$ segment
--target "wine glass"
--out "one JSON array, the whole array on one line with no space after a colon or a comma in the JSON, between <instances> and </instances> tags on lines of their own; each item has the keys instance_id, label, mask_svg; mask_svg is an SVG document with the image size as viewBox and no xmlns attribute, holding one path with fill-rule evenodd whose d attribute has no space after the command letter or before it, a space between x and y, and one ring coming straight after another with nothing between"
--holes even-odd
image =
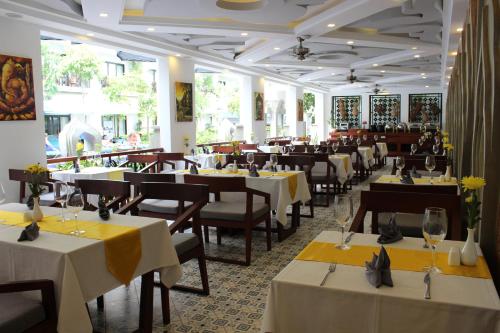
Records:
<instances>
[{"instance_id":1,"label":"wine glass","mask_svg":"<svg viewBox=\"0 0 500 333\"><path fill-rule=\"evenodd\" d=\"M425 167L429 172L430 178L430 182L432 185L432 171L435 169L436 165L435 156L431 155L428 155L426 158L425 163Z\"/></svg>"},{"instance_id":2,"label":"wine glass","mask_svg":"<svg viewBox=\"0 0 500 333\"><path fill-rule=\"evenodd\" d=\"M362 138L363 138L363 141L367 141L367 136L365 133Z\"/></svg>"},{"instance_id":3,"label":"wine glass","mask_svg":"<svg viewBox=\"0 0 500 333\"><path fill-rule=\"evenodd\" d=\"M78 224L78 215L84 208L84 195L80 188L74 187L73 189L68 191L66 203L66 206L69 211L74 214L75 224L75 230L70 233L74 235L79 236L86 232L79 229Z\"/></svg>"},{"instance_id":4,"label":"wine glass","mask_svg":"<svg viewBox=\"0 0 500 333\"><path fill-rule=\"evenodd\" d=\"M435 139L434 137L436 145L439 145L441 141L439 136L435 136Z\"/></svg>"},{"instance_id":5,"label":"wine glass","mask_svg":"<svg viewBox=\"0 0 500 333\"><path fill-rule=\"evenodd\" d=\"M60 205L61 209L61 219L58 221L62 222L66 221L64 210L64 209L66 202L68 190L68 185L62 181L58 181L54 183L54 198L56 202Z\"/></svg>"},{"instance_id":6,"label":"wine glass","mask_svg":"<svg viewBox=\"0 0 500 333\"><path fill-rule=\"evenodd\" d=\"M320 149L319 145L315 144L317 145L314 145L314 153L317 153L315 154L319 153L319 147Z\"/></svg>"},{"instance_id":7,"label":"wine glass","mask_svg":"<svg viewBox=\"0 0 500 333\"><path fill-rule=\"evenodd\" d=\"M399 176L402 177L403 175L402 169L403 170L405 166L405 160L403 156L398 156L396 159L396 167L398 168L399 172Z\"/></svg>"},{"instance_id":8,"label":"wine glass","mask_svg":"<svg viewBox=\"0 0 500 333\"><path fill-rule=\"evenodd\" d=\"M2 184L0 182L0 204L4 203L6 200L6 193ZM4 219L0 219L0 222L5 222L5 220Z\"/></svg>"},{"instance_id":9,"label":"wine glass","mask_svg":"<svg viewBox=\"0 0 500 333\"><path fill-rule=\"evenodd\" d=\"M254 160L254 154L253 152L249 152L246 157L247 161L249 164L249 169L252 170L252 166L254 162L255 158Z\"/></svg>"},{"instance_id":10,"label":"wine glass","mask_svg":"<svg viewBox=\"0 0 500 333\"><path fill-rule=\"evenodd\" d=\"M351 142L354 140L354 136L352 135L351 136L350 134L349 139Z\"/></svg>"},{"instance_id":11,"label":"wine glass","mask_svg":"<svg viewBox=\"0 0 500 333\"><path fill-rule=\"evenodd\" d=\"M289 150L293 153L295 149L295 146L292 144L291 144L289 149L291 149Z\"/></svg>"},{"instance_id":12,"label":"wine glass","mask_svg":"<svg viewBox=\"0 0 500 333\"><path fill-rule=\"evenodd\" d=\"M423 146L424 142L425 141L421 138L419 138L418 142L419 146Z\"/></svg>"},{"instance_id":13,"label":"wine glass","mask_svg":"<svg viewBox=\"0 0 500 333\"><path fill-rule=\"evenodd\" d=\"M417 144L411 144L411 154L414 155L415 155L418 149L418 148Z\"/></svg>"},{"instance_id":14,"label":"wine glass","mask_svg":"<svg viewBox=\"0 0 500 333\"><path fill-rule=\"evenodd\" d=\"M339 144L338 142L334 142L332 145L332 148L335 154L337 152L339 148Z\"/></svg>"},{"instance_id":15,"label":"wine glass","mask_svg":"<svg viewBox=\"0 0 500 333\"><path fill-rule=\"evenodd\" d=\"M361 138L358 137L356 140L357 146L359 147L360 146L362 142Z\"/></svg>"},{"instance_id":16,"label":"wine glass","mask_svg":"<svg viewBox=\"0 0 500 333\"><path fill-rule=\"evenodd\" d=\"M432 252L432 264L427 270L430 272L441 273L441 271L436 265L436 248L439 243L443 241L446 235L447 231L447 221L446 210L442 208L434 207L429 207L425 209L422 228L423 235L428 245L430 244Z\"/></svg>"},{"instance_id":17,"label":"wine glass","mask_svg":"<svg viewBox=\"0 0 500 333\"><path fill-rule=\"evenodd\" d=\"M437 155L439 152L440 148L438 144L435 145L434 144L432 150L435 155Z\"/></svg>"},{"instance_id":18,"label":"wine glass","mask_svg":"<svg viewBox=\"0 0 500 333\"><path fill-rule=\"evenodd\" d=\"M376 133L373 137L375 142L378 141L378 136Z\"/></svg>"},{"instance_id":19,"label":"wine glass","mask_svg":"<svg viewBox=\"0 0 500 333\"><path fill-rule=\"evenodd\" d=\"M278 158L276 154L271 154L270 157L270 162L272 169L272 174L274 177L276 168L278 162Z\"/></svg>"},{"instance_id":20,"label":"wine glass","mask_svg":"<svg viewBox=\"0 0 500 333\"><path fill-rule=\"evenodd\" d=\"M344 243L344 236L345 228L349 221L353 215L353 208L352 199L350 195L346 194L340 194L335 196L334 203L334 218L341 227L342 232L341 237L341 242L335 247L342 250L346 250L351 249L349 245Z\"/></svg>"},{"instance_id":21,"label":"wine glass","mask_svg":"<svg viewBox=\"0 0 500 333\"><path fill-rule=\"evenodd\" d=\"M288 151L287 146L282 146L282 154L285 155L287 154L287 149Z\"/></svg>"}]
</instances>

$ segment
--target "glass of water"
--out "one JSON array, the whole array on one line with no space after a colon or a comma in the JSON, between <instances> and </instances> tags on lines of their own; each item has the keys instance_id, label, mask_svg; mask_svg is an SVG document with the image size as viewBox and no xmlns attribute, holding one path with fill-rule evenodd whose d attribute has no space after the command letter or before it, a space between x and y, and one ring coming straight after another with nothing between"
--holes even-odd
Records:
<instances>
[{"instance_id":1,"label":"glass of water","mask_svg":"<svg viewBox=\"0 0 500 333\"><path fill-rule=\"evenodd\" d=\"M431 246L432 254L432 264L427 270L431 272L440 273L442 272L436 265L436 248L439 243L443 241L447 233L447 227L448 223L447 219L446 210L442 208L434 207L429 207L425 209L422 228L423 235L427 243Z\"/></svg>"}]
</instances>

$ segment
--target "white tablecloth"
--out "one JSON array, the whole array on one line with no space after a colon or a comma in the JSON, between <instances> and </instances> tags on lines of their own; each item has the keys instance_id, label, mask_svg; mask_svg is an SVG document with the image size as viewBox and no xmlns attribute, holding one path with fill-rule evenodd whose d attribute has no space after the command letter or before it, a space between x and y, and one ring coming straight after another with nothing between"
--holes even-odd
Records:
<instances>
[{"instance_id":1,"label":"white tablecloth","mask_svg":"<svg viewBox=\"0 0 500 333\"><path fill-rule=\"evenodd\" d=\"M431 286L431 300L424 300L424 272L392 271L393 288L382 286L378 289L371 286L367 281L364 267L341 265L337 265L336 271L329 276L324 287L319 286L328 269L329 263L300 261L294 260L273 279L267 300L261 332L285 333L348 332L393 333L430 332L449 333L462 332L487 333L500 332L500 302L492 280L448 275L432 275ZM403 241L388 246L422 250L423 239L406 237ZM366 245L377 245L376 240L379 235L357 234L352 238L351 244ZM340 232L327 231L321 233L315 240L323 242L339 242ZM463 242L445 241L438 246L438 251L447 252L451 246L462 246Z\"/></svg>"},{"instance_id":2,"label":"white tablecloth","mask_svg":"<svg viewBox=\"0 0 500 333\"><path fill-rule=\"evenodd\" d=\"M354 169L353 171L351 156L347 154L337 154L329 156L329 160L335 165L336 169L336 174L338 182L342 185L349 179L351 179L354 174ZM318 175L325 176L327 167L326 162L316 162L312 170L312 175ZM345 156L348 160L347 167L347 170L345 166L343 158L341 158Z\"/></svg>"},{"instance_id":3,"label":"white tablecloth","mask_svg":"<svg viewBox=\"0 0 500 333\"><path fill-rule=\"evenodd\" d=\"M286 171L289 172L297 172L297 187L294 199L291 197L289 189L288 177L276 176L267 176L253 177L245 176L246 180L246 186L250 188L270 194L271 205L271 209L276 210L277 214L277 219L281 224L285 226L288 224L286 212L287 207L292 204L299 201L304 203L309 201L311 197L306 177L304 171ZM221 200L228 201L244 200L244 196L237 193L221 193ZM176 172L176 182L184 182L184 172ZM234 177L240 177L243 175L235 175L223 173L213 175L215 176Z\"/></svg>"},{"instance_id":4,"label":"white tablecloth","mask_svg":"<svg viewBox=\"0 0 500 333\"><path fill-rule=\"evenodd\" d=\"M358 151L360 154L362 159L363 165L366 170L369 170L371 166L373 166L375 163L373 152L371 148L372 147L368 147L360 146L359 148L358 146Z\"/></svg>"},{"instance_id":5,"label":"white tablecloth","mask_svg":"<svg viewBox=\"0 0 500 333\"><path fill-rule=\"evenodd\" d=\"M39 238L32 242L16 242L22 229L18 227L0 225L0 282L37 279L49 279L54 281L58 315L58 332L92 332L92 327L85 304L122 284L107 270L103 241L41 231ZM182 272L167 224L164 220L141 217L117 215L112 214L110 220L104 223L138 227L141 233L142 255L133 277L142 275L155 269L160 269L161 281L167 286L171 286L179 280ZM11 211L25 211L27 206L19 204L0 205L0 210ZM80 220L98 220L97 212L84 212L79 213ZM41 207L45 215L61 213L57 208Z\"/></svg>"},{"instance_id":6,"label":"white tablecloth","mask_svg":"<svg viewBox=\"0 0 500 333\"><path fill-rule=\"evenodd\" d=\"M202 169L208 169L215 168L216 162L217 164L216 157L217 156L219 156L222 165L226 164L226 154L198 154L200 155L196 155L193 159L193 156L186 156L186 160L187 159L191 160L199 164ZM184 169L184 165L183 164L180 168L176 167L176 169Z\"/></svg>"},{"instance_id":7,"label":"white tablecloth","mask_svg":"<svg viewBox=\"0 0 500 333\"><path fill-rule=\"evenodd\" d=\"M258 149L263 152L266 153L272 153L276 154L281 152L279 146L267 146L263 145L265 146L259 146Z\"/></svg>"},{"instance_id":8,"label":"white tablecloth","mask_svg":"<svg viewBox=\"0 0 500 333\"><path fill-rule=\"evenodd\" d=\"M385 157L388 156L388 150L387 146L385 142L376 142L376 146L378 147L380 156L380 160L381 159Z\"/></svg>"},{"instance_id":9,"label":"white tablecloth","mask_svg":"<svg viewBox=\"0 0 500 333\"><path fill-rule=\"evenodd\" d=\"M119 180L123 180L123 172L132 172L134 171L130 168L111 167L109 168L103 167L89 167L87 168L82 168L80 173L75 173L74 169L59 171L52 172L51 175L53 179L65 182L73 182L77 179L100 179Z\"/></svg>"}]
</instances>

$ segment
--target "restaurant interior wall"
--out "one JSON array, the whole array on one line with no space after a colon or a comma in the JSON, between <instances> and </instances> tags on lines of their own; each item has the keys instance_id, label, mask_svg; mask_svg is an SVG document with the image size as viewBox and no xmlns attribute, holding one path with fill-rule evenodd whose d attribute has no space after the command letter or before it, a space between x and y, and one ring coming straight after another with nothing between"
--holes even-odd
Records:
<instances>
[{"instance_id":1,"label":"restaurant interior wall","mask_svg":"<svg viewBox=\"0 0 500 333\"><path fill-rule=\"evenodd\" d=\"M40 30L37 26L24 22L16 21L0 17L0 54L7 55L13 55L32 59L36 112L36 120L14 121L0 121L0 181L5 187L8 201L17 201L18 191L18 183L8 181L8 168L25 168L28 164L41 162L42 166L46 164L45 151L43 100L43 91L41 71Z\"/></svg>"},{"instance_id":2,"label":"restaurant interior wall","mask_svg":"<svg viewBox=\"0 0 500 333\"><path fill-rule=\"evenodd\" d=\"M263 143L266 137L266 124L265 120L256 120L256 99L255 92L264 93L264 91L265 81L263 77L245 75L242 79L242 83L240 95L240 121L244 128L244 139L248 142L256 142ZM264 101L267 96L264 94Z\"/></svg>"}]
</instances>

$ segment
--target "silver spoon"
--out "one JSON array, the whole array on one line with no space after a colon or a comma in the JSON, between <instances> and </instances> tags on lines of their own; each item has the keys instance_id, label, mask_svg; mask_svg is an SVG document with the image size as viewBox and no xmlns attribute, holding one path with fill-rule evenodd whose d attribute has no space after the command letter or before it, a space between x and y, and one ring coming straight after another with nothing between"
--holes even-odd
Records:
<instances>
[{"instance_id":1,"label":"silver spoon","mask_svg":"<svg viewBox=\"0 0 500 333\"><path fill-rule=\"evenodd\" d=\"M321 286L323 286L325 283L329 274L335 272L336 267L336 263L331 263L329 267L328 271L325 276L320 285Z\"/></svg>"}]
</instances>

